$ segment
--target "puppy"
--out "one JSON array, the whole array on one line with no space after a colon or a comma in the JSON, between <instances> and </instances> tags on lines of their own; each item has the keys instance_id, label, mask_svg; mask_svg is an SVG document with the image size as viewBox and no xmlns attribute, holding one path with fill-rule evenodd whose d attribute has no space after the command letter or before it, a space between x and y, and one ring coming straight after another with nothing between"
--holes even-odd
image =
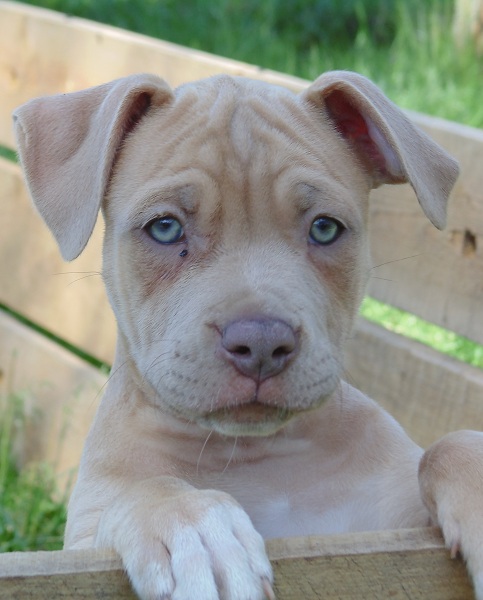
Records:
<instances>
[{"instance_id":1,"label":"puppy","mask_svg":"<svg viewBox=\"0 0 483 600\"><path fill-rule=\"evenodd\" d=\"M366 78L351 72L332 72L322 75L299 96L277 86L223 75L172 89L155 75L135 75L84 91L33 100L17 110L14 117L20 157L34 203L56 239L66 261L82 253L102 207L105 223L103 278L119 329L116 359L105 395L87 440L69 509L65 548L112 547L119 552L137 594L143 599L256 600L273 597L271 568L264 549L263 538L422 526L438 522L453 553L462 549L474 578L478 598L483 598L482 504L482 434L465 432L448 436L425 454L386 412L341 379L344 344L351 331L370 271L367 231L369 191L384 183L410 182L427 217L439 228L445 227L446 202L458 173L456 162L420 131Z\"/></svg>"}]
</instances>

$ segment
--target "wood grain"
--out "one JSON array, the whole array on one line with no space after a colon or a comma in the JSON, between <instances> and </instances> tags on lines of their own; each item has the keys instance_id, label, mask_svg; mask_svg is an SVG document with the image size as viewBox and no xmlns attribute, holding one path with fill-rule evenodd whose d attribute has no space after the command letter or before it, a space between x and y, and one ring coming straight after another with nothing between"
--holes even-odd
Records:
<instances>
[{"instance_id":1,"label":"wood grain","mask_svg":"<svg viewBox=\"0 0 483 600\"><path fill-rule=\"evenodd\" d=\"M405 530L347 534L339 536L292 538L267 541L267 549L275 571L275 590L278 600L301 600L329 599L346 600L374 599L469 600L474 596L462 561L450 559L437 530L431 529ZM52 600L76 597L90 598L134 598L118 557L109 550L83 550L62 552L18 553L0 556L0 598L30 598Z\"/></svg>"},{"instance_id":2,"label":"wood grain","mask_svg":"<svg viewBox=\"0 0 483 600\"><path fill-rule=\"evenodd\" d=\"M31 460L49 462L57 472L59 484L62 488L72 482L76 472L85 438L100 400L107 376L61 347L0 311L0 408L5 411L4 402L12 402L15 395L23 403L23 425L17 430L14 447L15 456L19 465L28 464Z\"/></svg>"},{"instance_id":3,"label":"wood grain","mask_svg":"<svg viewBox=\"0 0 483 600\"><path fill-rule=\"evenodd\" d=\"M0 158L0 204L3 208L0 223L0 301L60 337L102 360L112 364L116 337L116 328L113 315L108 303L101 276L102 266L102 224L100 220L86 249L81 257L71 263L65 263L62 259L52 236L34 209L23 184L20 170L18 166Z\"/></svg>"},{"instance_id":4,"label":"wood grain","mask_svg":"<svg viewBox=\"0 0 483 600\"><path fill-rule=\"evenodd\" d=\"M419 343L386 330L361 318L347 349L345 379L374 399L399 421L413 439L423 447L427 447L447 432L461 429L472 429L483 430L483 371L444 355Z\"/></svg>"}]
</instances>

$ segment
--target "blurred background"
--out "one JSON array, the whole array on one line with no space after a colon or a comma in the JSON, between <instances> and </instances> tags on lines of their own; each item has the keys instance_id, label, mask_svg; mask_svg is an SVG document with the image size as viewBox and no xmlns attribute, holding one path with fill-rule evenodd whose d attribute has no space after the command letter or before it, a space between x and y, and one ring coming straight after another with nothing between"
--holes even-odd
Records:
<instances>
[{"instance_id":1,"label":"blurred background","mask_svg":"<svg viewBox=\"0 0 483 600\"><path fill-rule=\"evenodd\" d=\"M483 103L481 99L483 68L483 0L210 0L45 0L30 0L31 4L98 21L234 59L310 79L329 69L346 69L358 71L371 78L397 103L406 108L434 115L478 127L483 127Z\"/></svg>"}]
</instances>

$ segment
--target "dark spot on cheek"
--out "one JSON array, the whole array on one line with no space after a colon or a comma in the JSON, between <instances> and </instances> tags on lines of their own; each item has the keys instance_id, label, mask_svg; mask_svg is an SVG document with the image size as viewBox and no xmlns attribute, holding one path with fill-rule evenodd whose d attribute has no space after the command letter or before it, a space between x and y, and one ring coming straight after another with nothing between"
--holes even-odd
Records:
<instances>
[{"instance_id":1,"label":"dark spot on cheek","mask_svg":"<svg viewBox=\"0 0 483 600\"><path fill-rule=\"evenodd\" d=\"M187 249L183 249L179 254L179 256L183 258L187 256L188 255L188 251Z\"/></svg>"}]
</instances>

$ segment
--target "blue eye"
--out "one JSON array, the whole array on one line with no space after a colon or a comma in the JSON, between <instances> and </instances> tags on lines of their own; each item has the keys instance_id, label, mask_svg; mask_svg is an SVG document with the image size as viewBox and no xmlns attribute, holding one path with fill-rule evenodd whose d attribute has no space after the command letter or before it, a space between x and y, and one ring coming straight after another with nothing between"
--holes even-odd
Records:
<instances>
[{"instance_id":1,"label":"blue eye","mask_svg":"<svg viewBox=\"0 0 483 600\"><path fill-rule=\"evenodd\" d=\"M313 222L310 229L310 238L316 243L322 245L328 245L334 242L341 235L345 228L340 222L333 218L329 217L318 217Z\"/></svg>"},{"instance_id":2,"label":"blue eye","mask_svg":"<svg viewBox=\"0 0 483 600\"><path fill-rule=\"evenodd\" d=\"M181 224L176 218L169 216L165 216L152 221L145 227L150 236L156 241L162 244L173 244L179 241L183 238L184 234L183 226Z\"/></svg>"}]
</instances>

